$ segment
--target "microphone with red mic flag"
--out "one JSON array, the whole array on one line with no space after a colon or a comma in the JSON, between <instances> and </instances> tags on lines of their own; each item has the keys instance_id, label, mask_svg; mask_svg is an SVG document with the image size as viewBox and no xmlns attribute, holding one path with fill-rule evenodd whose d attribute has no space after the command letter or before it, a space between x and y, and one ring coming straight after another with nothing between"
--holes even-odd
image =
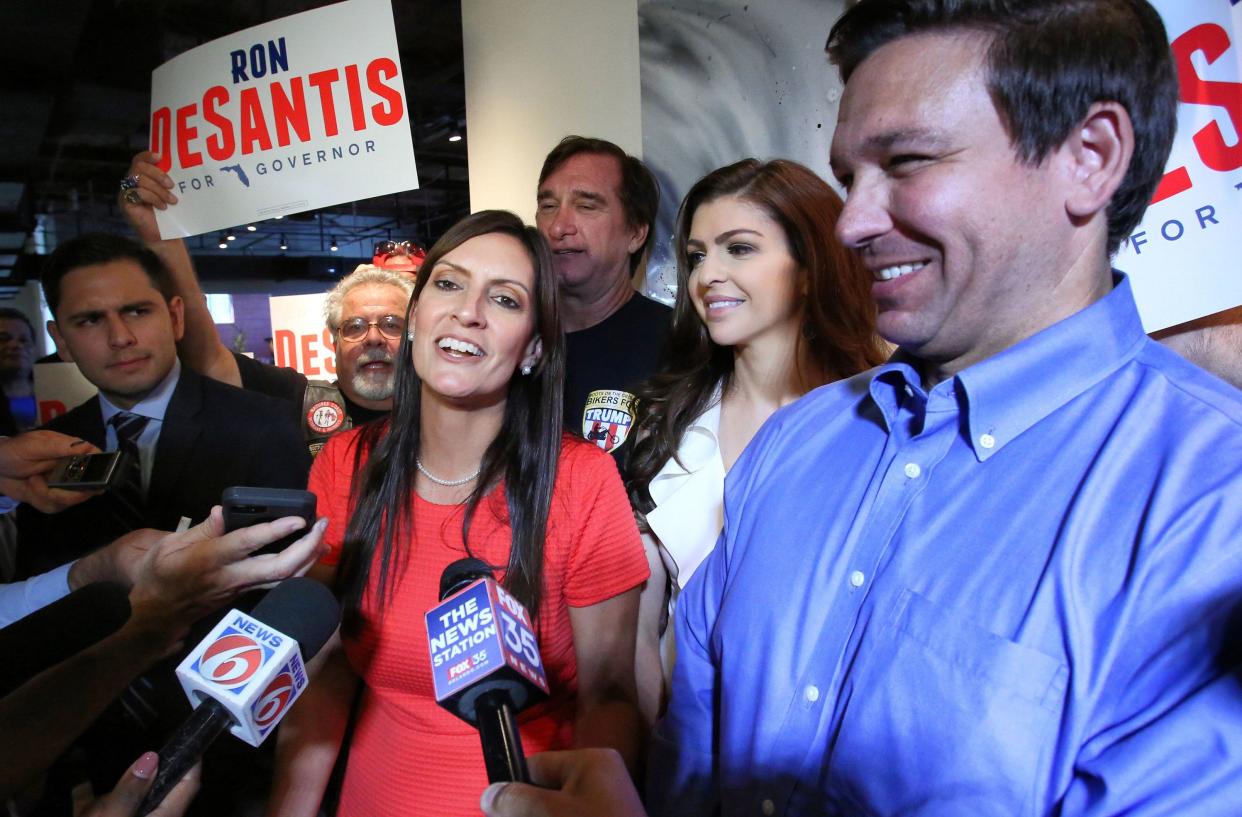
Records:
<instances>
[{"instance_id":1,"label":"microphone with red mic flag","mask_svg":"<svg viewBox=\"0 0 1242 817\"><path fill-rule=\"evenodd\" d=\"M255 607L250 615L232 609L187 656L175 671L195 710L160 751L157 777L137 813L143 817L155 809L216 738L226 730L256 747L269 735L307 685L305 662L314 656L332 634L340 621L340 606L330 590L318 582L304 577L288 579L275 587Z\"/></svg>"},{"instance_id":2,"label":"microphone with red mic flag","mask_svg":"<svg viewBox=\"0 0 1242 817\"><path fill-rule=\"evenodd\" d=\"M529 614L523 606L494 580L491 568L481 560L471 558L455 561L443 571L440 583L441 603L425 614L437 704L479 729L489 782L529 781L516 720L516 713L549 695L549 688Z\"/></svg>"}]
</instances>

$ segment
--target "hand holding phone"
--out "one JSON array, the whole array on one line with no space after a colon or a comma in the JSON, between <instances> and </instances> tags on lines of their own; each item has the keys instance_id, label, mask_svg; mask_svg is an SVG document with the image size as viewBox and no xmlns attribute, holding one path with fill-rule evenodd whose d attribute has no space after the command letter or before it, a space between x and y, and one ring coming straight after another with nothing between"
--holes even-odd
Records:
<instances>
[{"instance_id":1,"label":"hand holding phone","mask_svg":"<svg viewBox=\"0 0 1242 817\"><path fill-rule=\"evenodd\" d=\"M234 486L226 489L222 494L223 517L226 533L242 528L291 516L299 516L305 520L307 529L315 523L317 504L315 494L305 490ZM280 539L258 550L258 554L279 552L306 533L303 529Z\"/></svg>"}]
</instances>

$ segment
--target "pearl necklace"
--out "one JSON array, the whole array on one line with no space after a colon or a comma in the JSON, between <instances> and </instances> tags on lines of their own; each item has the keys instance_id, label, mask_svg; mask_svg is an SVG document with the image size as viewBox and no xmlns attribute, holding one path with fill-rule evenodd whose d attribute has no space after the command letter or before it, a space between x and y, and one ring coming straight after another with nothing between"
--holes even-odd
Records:
<instances>
[{"instance_id":1,"label":"pearl necklace","mask_svg":"<svg viewBox=\"0 0 1242 817\"><path fill-rule=\"evenodd\" d=\"M481 472L481 466L473 473L463 478L455 480L447 480L439 478L434 475L426 469L419 458L416 458L416 464L417 470L433 483L443 487L457 487L468 483L476 479Z\"/></svg>"}]
</instances>

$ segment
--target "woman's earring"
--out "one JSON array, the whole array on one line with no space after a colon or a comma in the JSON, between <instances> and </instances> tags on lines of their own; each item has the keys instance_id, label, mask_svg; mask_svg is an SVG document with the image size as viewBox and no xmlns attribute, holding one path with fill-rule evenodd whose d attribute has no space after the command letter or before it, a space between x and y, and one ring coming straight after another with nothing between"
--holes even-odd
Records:
<instances>
[{"instance_id":1,"label":"woman's earring","mask_svg":"<svg viewBox=\"0 0 1242 817\"><path fill-rule=\"evenodd\" d=\"M409 342L413 342L415 337L414 329L410 329L407 333L407 339Z\"/></svg>"},{"instance_id":2,"label":"woman's earring","mask_svg":"<svg viewBox=\"0 0 1242 817\"><path fill-rule=\"evenodd\" d=\"M532 369L532 365L528 363L524 363L521 367L520 371L522 375L527 376L531 375Z\"/></svg>"}]
</instances>

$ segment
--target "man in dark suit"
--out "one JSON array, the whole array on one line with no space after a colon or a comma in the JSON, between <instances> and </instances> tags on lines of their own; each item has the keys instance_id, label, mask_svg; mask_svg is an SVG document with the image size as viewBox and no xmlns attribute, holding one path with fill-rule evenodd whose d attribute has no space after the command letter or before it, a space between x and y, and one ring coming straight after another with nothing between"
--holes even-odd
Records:
<instances>
[{"instance_id":1,"label":"man in dark suit","mask_svg":"<svg viewBox=\"0 0 1242 817\"><path fill-rule=\"evenodd\" d=\"M83 439L106 451L125 450L129 463L118 486L56 515L47 515L25 505L18 510L18 561L22 575L36 574L83 555L135 528L176 529L182 516L196 522L206 518L225 488L235 485L304 488L311 460L298 428L279 401L207 379L180 365L175 347L184 330L184 304L172 289L166 269L155 254L127 238L92 234L64 243L49 258L42 277L44 296L55 319L47 324L63 359L73 362L100 391L96 397L50 422L47 428ZM131 758L157 746L190 710L172 674L176 656L135 685L83 740L97 785L111 785ZM220 758L210 765L221 778L213 781L206 772L198 809L203 813L234 813L232 798L262 783L235 772L238 761Z\"/></svg>"},{"instance_id":2,"label":"man in dark suit","mask_svg":"<svg viewBox=\"0 0 1242 817\"><path fill-rule=\"evenodd\" d=\"M99 395L47 424L50 429L85 439L104 450L127 450L134 456L127 484L53 517L25 507L18 516L20 568L24 574L40 572L82 555L139 526L173 531L182 517L200 522L229 485L304 488L310 459L288 412L276 401L204 378L178 363L175 345L184 330L184 304L172 291L166 271L157 256L136 243L118 236L94 235L67 242L50 255L42 280L45 297L56 319L47 325L64 359L77 363L84 376L99 388Z\"/></svg>"}]
</instances>

